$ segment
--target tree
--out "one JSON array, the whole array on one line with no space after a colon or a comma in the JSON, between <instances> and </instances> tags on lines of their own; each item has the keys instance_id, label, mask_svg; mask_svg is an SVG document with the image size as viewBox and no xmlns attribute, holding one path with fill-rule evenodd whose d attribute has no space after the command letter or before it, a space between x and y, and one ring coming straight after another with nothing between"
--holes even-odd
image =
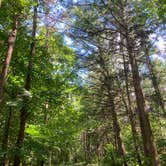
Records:
<instances>
[{"instance_id":1,"label":"tree","mask_svg":"<svg viewBox=\"0 0 166 166\"><path fill-rule=\"evenodd\" d=\"M0 76L0 102L2 102L3 98L4 88L7 77L7 75L9 68L10 63L13 52L14 46L16 39L17 32L19 21L19 20L25 9L21 9L26 7L24 6L29 4L26 4L26 1L21 1L15 4L11 1L10 3L10 0L8 2L4 4L5 7L9 5L11 8L11 13L13 13L9 16L12 18L12 30L9 34L8 39L8 46L6 55L2 69ZM10 24L9 26L11 26ZM18 6L15 6L16 5Z\"/></svg>"},{"instance_id":2,"label":"tree","mask_svg":"<svg viewBox=\"0 0 166 166\"><path fill-rule=\"evenodd\" d=\"M35 1L36 5L35 3L34 9L33 22L32 36L32 40L33 40L31 44L29 60L28 67L27 75L25 83L25 90L27 91L28 95L29 96L25 96L24 101L23 107L21 108L20 113L20 127L17 140L16 147L16 148L18 151L19 152L21 148L24 138L25 128L26 122L28 115L28 104L27 100L29 100L30 96L29 92L31 88L32 70L32 66L33 62L32 59L35 54L35 39L37 31L37 11L38 1ZM19 154L16 154L14 160L14 166L16 166L20 165L21 161Z\"/></svg>"},{"instance_id":3,"label":"tree","mask_svg":"<svg viewBox=\"0 0 166 166\"><path fill-rule=\"evenodd\" d=\"M100 38L104 38L108 40L112 40L111 35L119 33L124 37L124 43L118 40L113 43L116 48L122 45L129 58L129 62L131 66L131 70L134 90L135 91L138 113L144 148L144 152L149 164L155 165L159 165L159 159L155 144L153 138L152 130L150 124L149 117L148 119L148 114L145 108L145 100L144 98L140 80L140 76L138 62L138 57L135 56L140 54L139 49L140 48L139 41L139 37L137 31L137 23L135 22L136 18L139 13L134 16L130 13L134 13L134 10L130 6L130 0L127 4L125 1L116 1L115 3L106 1L102 1L100 2L93 2L87 5L83 5L82 10L76 10L77 20L76 26L83 26L82 31L85 31L86 35L88 35L93 38L95 36L99 36ZM88 8L92 10L84 16L83 11L88 9ZM94 15L95 12L98 12L98 16ZM144 25L138 26L139 28L143 28ZM104 6L104 12L100 9ZM106 34L110 33L110 36L103 34L105 32Z\"/></svg>"},{"instance_id":4,"label":"tree","mask_svg":"<svg viewBox=\"0 0 166 166\"><path fill-rule=\"evenodd\" d=\"M163 2L144 0L135 1L129 0L107 0L73 1L69 0L57 1L48 0L42 1L19 0L16 2L9 0L2 2L0 13L0 67L2 68L1 83L0 138L1 143L0 150L0 165L87 165L91 164L112 166L149 165L165 165L164 147L165 127L163 112L165 107L164 103L165 97L165 62L162 55L163 51L157 48L156 38L164 39L164 12L165 6ZM8 42L10 34L15 28L17 33L12 42ZM5 58L8 49L10 54ZM19 24L14 26L14 22Z\"/></svg>"}]
</instances>

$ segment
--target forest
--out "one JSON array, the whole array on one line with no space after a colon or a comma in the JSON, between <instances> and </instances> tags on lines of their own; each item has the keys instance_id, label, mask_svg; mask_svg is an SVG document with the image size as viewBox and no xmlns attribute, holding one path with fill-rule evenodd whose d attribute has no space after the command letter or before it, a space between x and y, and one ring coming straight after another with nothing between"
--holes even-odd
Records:
<instances>
[{"instance_id":1,"label":"forest","mask_svg":"<svg viewBox=\"0 0 166 166\"><path fill-rule=\"evenodd\" d=\"M166 161L166 46L166 5L165 0L0 0L0 166L126 166L166 166Z\"/></svg>"}]
</instances>

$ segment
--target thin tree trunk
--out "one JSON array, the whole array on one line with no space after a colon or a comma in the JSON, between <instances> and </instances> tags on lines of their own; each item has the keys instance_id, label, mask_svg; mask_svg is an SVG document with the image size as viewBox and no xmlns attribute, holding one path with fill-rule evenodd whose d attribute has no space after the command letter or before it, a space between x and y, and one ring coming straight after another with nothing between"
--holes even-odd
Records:
<instances>
[{"instance_id":1,"label":"thin tree trunk","mask_svg":"<svg viewBox=\"0 0 166 166\"><path fill-rule=\"evenodd\" d=\"M2 165L4 166L8 166L9 165L9 161L7 156L7 152L6 152L8 147L9 137L9 131L11 123L12 111L10 106L9 111L9 113L7 119L4 131L4 136L3 134L4 138L3 136L2 147L2 149L4 153L2 160Z\"/></svg>"},{"instance_id":2,"label":"thin tree trunk","mask_svg":"<svg viewBox=\"0 0 166 166\"><path fill-rule=\"evenodd\" d=\"M87 164L88 163L90 162L90 139L89 134L87 129L83 134L83 146L84 154L84 158Z\"/></svg>"},{"instance_id":3,"label":"thin tree trunk","mask_svg":"<svg viewBox=\"0 0 166 166\"><path fill-rule=\"evenodd\" d=\"M11 60L13 52L14 46L16 39L18 24L18 16L16 16L14 20L14 23L12 32L10 32L8 39L8 47L7 52L4 63L3 64L2 70L0 76L0 104L3 100L4 87L6 82L6 81L9 68L9 67Z\"/></svg>"},{"instance_id":4,"label":"thin tree trunk","mask_svg":"<svg viewBox=\"0 0 166 166\"><path fill-rule=\"evenodd\" d=\"M117 150L117 152L120 158L121 156L123 159L124 166L127 166L128 165L126 161L125 160L125 156L126 152L125 147L122 140L121 136L120 127L117 117L117 112L116 114L114 102L111 95L110 95L111 111L113 123L113 129L115 137L115 146Z\"/></svg>"},{"instance_id":5,"label":"thin tree trunk","mask_svg":"<svg viewBox=\"0 0 166 166\"><path fill-rule=\"evenodd\" d=\"M50 35L49 28L49 1L46 1L45 4L46 11L45 12L45 20L46 34L45 38L46 36L45 44L46 42L46 48L48 52L49 46L49 39Z\"/></svg>"},{"instance_id":6,"label":"thin tree trunk","mask_svg":"<svg viewBox=\"0 0 166 166\"><path fill-rule=\"evenodd\" d=\"M90 136L90 132L89 134L87 130L86 137L86 161L88 164L91 160L91 154L90 156L91 152L91 145Z\"/></svg>"},{"instance_id":7,"label":"thin tree trunk","mask_svg":"<svg viewBox=\"0 0 166 166\"><path fill-rule=\"evenodd\" d=\"M31 44L30 54L28 67L28 71L25 84L25 88L28 92L30 90L31 86L32 69L32 59L35 53L35 41L37 25L37 6L34 6L34 10L33 23L32 35L33 41ZM20 111L20 127L18 136L16 145L16 149L19 151L20 151L23 143L24 138L25 130L26 121L28 116L28 102L26 98L24 100L24 104L21 110ZM15 154L14 161L14 166L20 166L21 161L21 157L17 154ZM35 1L38 2L37 0Z\"/></svg>"},{"instance_id":8,"label":"thin tree trunk","mask_svg":"<svg viewBox=\"0 0 166 166\"><path fill-rule=\"evenodd\" d=\"M14 159L14 164L12 165L16 166L20 166L21 160L21 156L20 158L19 154L21 150L24 138L25 131L25 127L26 121L28 114L26 105L25 107L24 105L20 111L21 112L20 117L20 127L18 136L16 146L16 150L18 151L17 155L16 153Z\"/></svg>"},{"instance_id":9,"label":"thin tree trunk","mask_svg":"<svg viewBox=\"0 0 166 166\"><path fill-rule=\"evenodd\" d=\"M45 1L45 9L46 7L45 16L45 29L46 27L45 42L46 50L48 53L49 47L49 5L48 7L49 1ZM48 122L48 111L47 113L48 109L48 104L46 101L45 105L45 109L43 110L45 110L44 115L44 124L47 124ZM44 166L45 165L45 161L46 160L42 159L41 164L42 165ZM49 163L51 163L50 153L49 156Z\"/></svg>"},{"instance_id":10,"label":"thin tree trunk","mask_svg":"<svg viewBox=\"0 0 166 166\"><path fill-rule=\"evenodd\" d=\"M52 151L50 149L49 158L49 166L52 166Z\"/></svg>"},{"instance_id":11,"label":"thin tree trunk","mask_svg":"<svg viewBox=\"0 0 166 166\"><path fill-rule=\"evenodd\" d=\"M127 44L127 48L129 56L129 59L131 66L133 81L134 88L135 92L137 105L139 118L141 131L144 148L145 158L146 156L147 161L147 165L155 166L159 166L160 165L159 158L155 142L154 141L154 140L151 128L150 123L148 116L148 114L145 109L145 102L142 90L141 88L140 79L137 62L135 56L132 51L132 45L131 40L128 35L127 39L126 40Z\"/></svg>"},{"instance_id":12,"label":"thin tree trunk","mask_svg":"<svg viewBox=\"0 0 166 166\"><path fill-rule=\"evenodd\" d=\"M48 105L47 101L44 105L44 124L47 125L48 121ZM42 164L45 165L45 159L42 159L41 164L42 162L41 166ZM49 156L50 156L50 155L49 154Z\"/></svg>"},{"instance_id":13,"label":"thin tree trunk","mask_svg":"<svg viewBox=\"0 0 166 166\"><path fill-rule=\"evenodd\" d=\"M155 99L157 104L163 111L165 116L166 114L164 104L162 96L160 91L159 86L156 75L155 74L154 69L149 56L149 52L148 48L145 48L145 52L146 62L149 70L151 81L152 79L152 83L155 91L155 96L156 94Z\"/></svg>"}]
</instances>

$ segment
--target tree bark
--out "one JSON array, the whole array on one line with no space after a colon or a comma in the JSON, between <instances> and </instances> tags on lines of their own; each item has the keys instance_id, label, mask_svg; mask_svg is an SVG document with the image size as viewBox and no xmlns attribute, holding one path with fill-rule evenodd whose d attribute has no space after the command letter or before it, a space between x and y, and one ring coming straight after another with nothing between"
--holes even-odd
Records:
<instances>
[{"instance_id":1,"label":"tree bark","mask_svg":"<svg viewBox=\"0 0 166 166\"><path fill-rule=\"evenodd\" d=\"M127 50L129 55L129 59L131 66L133 81L134 88L135 92L137 105L139 118L141 131L144 148L144 151L147 162L147 165L155 166L159 166L160 165L159 158L155 142L154 141L154 140L151 128L150 123L148 116L148 114L145 109L145 102L142 90L141 88L140 79L137 62L134 54L132 48L133 44L132 39L129 38L129 35L126 36L128 36L126 39L127 46Z\"/></svg>"},{"instance_id":2,"label":"tree bark","mask_svg":"<svg viewBox=\"0 0 166 166\"><path fill-rule=\"evenodd\" d=\"M7 156L7 152L6 152L8 147L9 137L9 131L11 123L12 111L10 106L9 110L9 114L7 118L5 127L4 132L2 144L2 149L4 153L2 160L2 165L4 166L8 166L9 165L9 161Z\"/></svg>"},{"instance_id":3,"label":"tree bark","mask_svg":"<svg viewBox=\"0 0 166 166\"><path fill-rule=\"evenodd\" d=\"M126 152L125 147L122 140L121 136L120 127L117 117L117 112L116 114L114 102L111 95L110 95L111 111L113 123L113 128L115 139L115 146L117 150L117 152L120 158L121 156L123 159L124 166L127 166L128 165L126 161L125 160L125 156Z\"/></svg>"},{"instance_id":4,"label":"tree bark","mask_svg":"<svg viewBox=\"0 0 166 166\"><path fill-rule=\"evenodd\" d=\"M131 127L133 140L134 144L135 150L137 161L139 165L140 166L142 166L142 163L139 151L138 140L137 142L138 137L138 134L136 129L136 125L134 117L134 113L131 107L131 103L130 94L129 88L128 73L128 64L127 66L126 61L124 53L122 51L124 69L125 79L125 85L127 97L128 105L128 107L126 102L126 109L128 117L129 118ZM125 103L125 100L124 101Z\"/></svg>"},{"instance_id":5,"label":"tree bark","mask_svg":"<svg viewBox=\"0 0 166 166\"><path fill-rule=\"evenodd\" d=\"M138 140L138 134L136 128L136 124L134 116L134 113L132 108L132 104L130 96L129 83L129 77L128 73L129 71L129 67L128 62L126 62L125 54L123 46L124 44L124 39L123 35L120 34L120 39L122 44L120 46L120 54L122 54L123 64L124 71L125 83L125 89L127 97L127 103L123 94L123 92L121 92L122 100L125 106L127 115L128 116L131 128L133 140L135 151L136 156L138 164L140 165L138 166L142 166L142 163L139 151ZM118 83L119 89L121 89L119 80Z\"/></svg>"},{"instance_id":6,"label":"tree bark","mask_svg":"<svg viewBox=\"0 0 166 166\"><path fill-rule=\"evenodd\" d=\"M3 100L4 87L6 82L6 81L9 68L9 67L11 60L13 52L14 46L16 39L17 34L18 22L18 16L16 16L14 20L14 23L12 32L10 32L8 39L8 47L7 52L4 63L3 64L2 70L0 76L0 104Z\"/></svg>"},{"instance_id":7,"label":"tree bark","mask_svg":"<svg viewBox=\"0 0 166 166\"><path fill-rule=\"evenodd\" d=\"M20 118L20 127L18 136L16 145L16 149L18 152L19 153L20 153L24 138L25 128L26 121L28 114L26 108L26 106L25 106L19 111L21 111ZM21 160L21 158L19 154L15 154L14 161L14 166L20 166Z\"/></svg>"},{"instance_id":8,"label":"tree bark","mask_svg":"<svg viewBox=\"0 0 166 166\"><path fill-rule=\"evenodd\" d=\"M32 59L35 53L35 41L37 26L37 6L34 6L33 24L32 35L33 40L31 44L30 54L29 58L28 71L25 84L25 88L28 92L30 90L31 86L32 69ZM26 121L28 116L28 101L25 97L24 100L24 104L21 110L20 111L20 127L17 140L16 146L16 150L20 151L23 143L25 132ZM14 166L20 166L21 160L21 158L19 154L15 154L14 161ZM35 1L38 2L38 0Z\"/></svg>"},{"instance_id":9,"label":"tree bark","mask_svg":"<svg viewBox=\"0 0 166 166\"><path fill-rule=\"evenodd\" d=\"M126 110L127 116L129 119L130 124L132 133L133 140L135 151L136 156L137 160L139 166L142 166L142 163L139 151L140 151L139 145L138 144L138 140L137 142L138 138L138 134L136 128L136 124L135 122L133 110L132 109L130 104L129 106L125 100L125 98L123 94L122 89L121 91L122 95L121 93L122 100L124 104L124 106Z\"/></svg>"}]
</instances>

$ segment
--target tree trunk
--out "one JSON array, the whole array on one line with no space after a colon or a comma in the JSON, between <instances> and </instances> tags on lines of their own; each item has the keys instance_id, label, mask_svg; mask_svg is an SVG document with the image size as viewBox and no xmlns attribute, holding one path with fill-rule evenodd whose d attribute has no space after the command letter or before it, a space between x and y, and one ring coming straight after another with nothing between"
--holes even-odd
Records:
<instances>
[{"instance_id":1,"label":"tree trunk","mask_svg":"<svg viewBox=\"0 0 166 166\"><path fill-rule=\"evenodd\" d=\"M30 90L31 86L31 78L32 74L31 76L32 70L32 58L35 53L35 41L37 25L37 6L34 6L34 10L33 23L32 36L33 40L31 44L30 54L28 67L28 71L25 84L25 88L28 92ZM25 130L26 121L28 116L28 101L25 97L24 100L24 104L21 110L20 111L20 127L18 136L16 146L16 148L19 152L21 149L24 138ZM21 157L17 154L15 154L14 161L14 166L20 166L21 161ZM35 1L38 2L37 0Z\"/></svg>"},{"instance_id":2,"label":"tree trunk","mask_svg":"<svg viewBox=\"0 0 166 166\"><path fill-rule=\"evenodd\" d=\"M127 61L126 63L126 61L123 45L120 45L120 54L122 54L123 64L125 80L125 89L127 97L127 103L123 94L123 92L121 92L122 99L126 109L127 116L128 116L131 127L132 135L134 144L135 152L138 164L140 165L138 166L142 166L141 158L140 156L138 143L137 139L138 141L138 134L136 129L136 125L134 117L134 113L132 107L132 105L130 97L129 82L128 78L129 66ZM120 34L120 39L122 44L124 44L124 39L123 35ZM118 83L119 89L121 89L120 87L119 80Z\"/></svg>"},{"instance_id":3,"label":"tree trunk","mask_svg":"<svg viewBox=\"0 0 166 166\"><path fill-rule=\"evenodd\" d=\"M28 113L26 109L27 106L23 106L21 110L19 111L21 112L20 117L20 127L18 136L16 145L16 149L18 152L18 154L15 154L14 161L14 166L20 166L21 161L21 157L19 156L19 152L20 153L24 138L25 130L26 118L27 120Z\"/></svg>"},{"instance_id":4,"label":"tree trunk","mask_svg":"<svg viewBox=\"0 0 166 166\"><path fill-rule=\"evenodd\" d=\"M50 149L49 158L49 166L52 166L52 151Z\"/></svg>"},{"instance_id":5,"label":"tree trunk","mask_svg":"<svg viewBox=\"0 0 166 166\"><path fill-rule=\"evenodd\" d=\"M45 11L46 9L45 14L45 22L46 32L46 36L44 37L46 37L45 41L46 45L46 49L48 52L49 46L49 39L50 35L49 28L49 1L46 1L45 4Z\"/></svg>"},{"instance_id":6,"label":"tree trunk","mask_svg":"<svg viewBox=\"0 0 166 166\"><path fill-rule=\"evenodd\" d=\"M116 114L114 102L110 93L111 110L112 117L113 123L113 128L115 139L115 146L117 150L117 152L120 158L121 156L123 159L124 166L127 166L127 162L125 160L125 156L126 152L125 147L122 140L121 136L120 127L117 117L117 112Z\"/></svg>"},{"instance_id":7,"label":"tree trunk","mask_svg":"<svg viewBox=\"0 0 166 166\"><path fill-rule=\"evenodd\" d=\"M3 137L4 135L2 143L2 149L4 153L2 160L2 165L4 166L8 166L9 164L9 162L6 151L7 151L9 139L9 130L11 123L12 111L10 106L9 111L9 115L8 115L4 131L4 133Z\"/></svg>"},{"instance_id":8,"label":"tree trunk","mask_svg":"<svg viewBox=\"0 0 166 166\"><path fill-rule=\"evenodd\" d=\"M127 105L126 100L125 102L125 98L122 91L121 90L122 95L121 93L122 100L124 104L124 106L126 110L127 116L129 119L129 120L131 127L132 135L134 144L135 152L137 160L139 166L142 166L142 163L139 151L140 151L140 149L138 145L138 140L137 142L138 138L138 134L136 129L136 125L134 117L134 114L132 109L130 105Z\"/></svg>"},{"instance_id":9,"label":"tree trunk","mask_svg":"<svg viewBox=\"0 0 166 166\"><path fill-rule=\"evenodd\" d=\"M142 90L141 88L140 79L137 63L136 59L132 51L132 44L134 44L130 42L133 40L129 38L129 35L126 39L127 44L127 48L129 56L129 59L131 66L133 81L134 88L135 92L137 105L139 118L141 131L144 148L144 151L147 162L147 165L155 166L159 166L160 165L159 161L159 157L158 155L156 146L154 140L151 128L150 123L148 116L148 114L145 109L145 102Z\"/></svg>"},{"instance_id":10,"label":"tree trunk","mask_svg":"<svg viewBox=\"0 0 166 166\"><path fill-rule=\"evenodd\" d=\"M43 159L41 162L41 166L45 166L45 163Z\"/></svg>"},{"instance_id":11,"label":"tree trunk","mask_svg":"<svg viewBox=\"0 0 166 166\"><path fill-rule=\"evenodd\" d=\"M128 165L126 161L125 160L125 156L126 152L125 147L122 140L121 136L120 127L118 120L117 115L115 108L114 99L114 95L111 93L112 89L111 85L112 83L110 79L111 78L109 72L106 67L105 64L105 62L102 56L102 51L103 50L99 49L99 59L100 57L99 64L101 68L102 68L104 72L102 73L105 78L105 80L104 84L108 92L109 96L109 100L111 107L111 112L113 123L113 127L115 142L115 147L119 156L119 157L123 158L123 165L126 166Z\"/></svg>"},{"instance_id":12,"label":"tree trunk","mask_svg":"<svg viewBox=\"0 0 166 166\"><path fill-rule=\"evenodd\" d=\"M11 31L8 38L8 47L7 52L4 63L3 64L2 70L0 76L0 103L2 102L3 98L4 88L6 81L9 68L9 67L11 60L13 52L14 46L16 39L18 24L18 17L19 16L15 17L14 22L12 33Z\"/></svg>"},{"instance_id":13,"label":"tree trunk","mask_svg":"<svg viewBox=\"0 0 166 166\"><path fill-rule=\"evenodd\" d=\"M126 104L126 109L128 117L129 118L131 127L133 140L134 144L135 150L137 161L139 165L140 166L142 166L141 157L140 158L139 148L137 140L138 138L138 134L136 129L136 125L134 117L134 113L131 107L131 102L129 89L128 74L128 65L126 63L125 56L123 52L122 51L123 57L124 70L125 78L125 84L127 97L128 105L128 107L126 102L125 106ZM124 101L125 103L125 100Z\"/></svg>"},{"instance_id":14,"label":"tree trunk","mask_svg":"<svg viewBox=\"0 0 166 166\"><path fill-rule=\"evenodd\" d=\"M162 96L160 92L159 85L155 74L154 69L149 56L149 52L148 48L145 48L145 52L146 62L149 70L151 81L152 79L152 83L155 91L155 96L156 94L155 99L157 104L163 111L165 116L166 114L164 104Z\"/></svg>"}]
</instances>

